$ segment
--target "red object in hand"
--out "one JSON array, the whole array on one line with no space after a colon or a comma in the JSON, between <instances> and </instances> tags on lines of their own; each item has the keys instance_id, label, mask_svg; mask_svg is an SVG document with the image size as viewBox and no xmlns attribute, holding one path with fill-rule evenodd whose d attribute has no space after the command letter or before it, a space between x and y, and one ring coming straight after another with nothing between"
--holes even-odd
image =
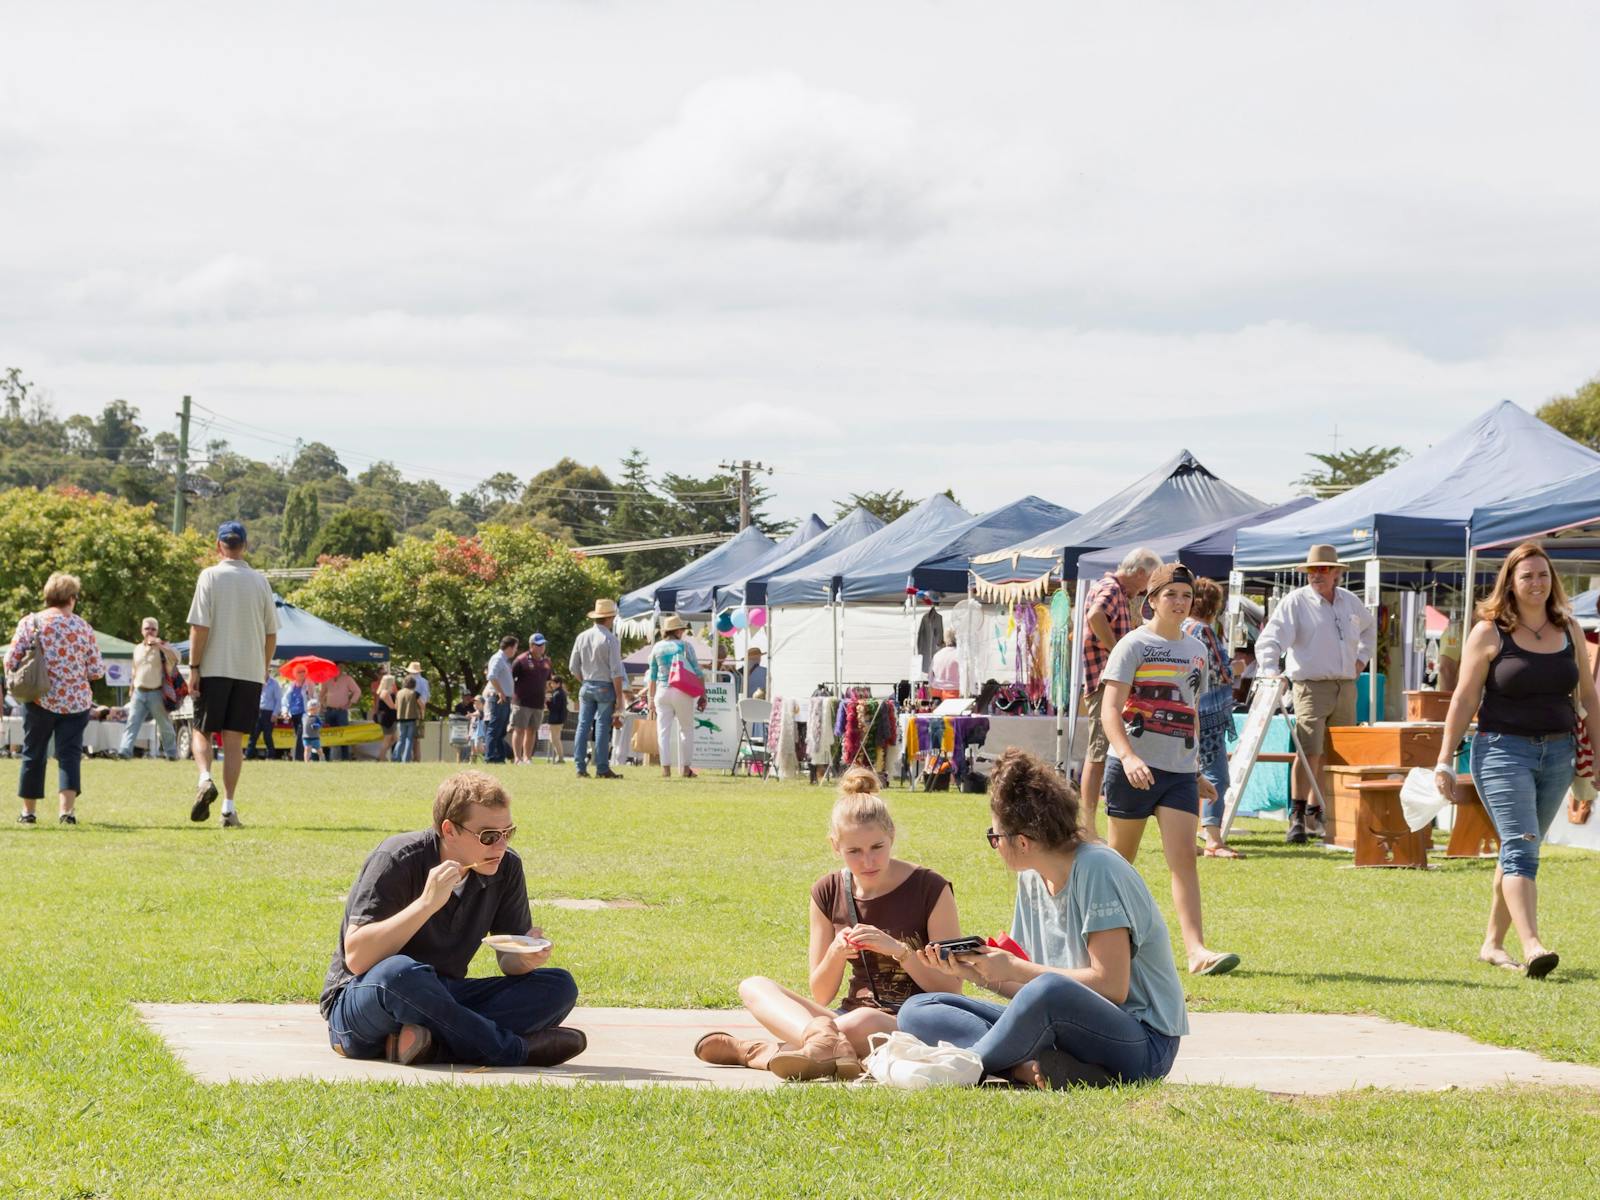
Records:
<instances>
[{"instance_id":1,"label":"red object in hand","mask_svg":"<svg viewBox=\"0 0 1600 1200\"><path fill-rule=\"evenodd\" d=\"M991 947L1001 949L1024 961L1030 961L1029 957L1022 947L1008 935L1003 934L997 941L994 937L987 938L987 944Z\"/></svg>"}]
</instances>

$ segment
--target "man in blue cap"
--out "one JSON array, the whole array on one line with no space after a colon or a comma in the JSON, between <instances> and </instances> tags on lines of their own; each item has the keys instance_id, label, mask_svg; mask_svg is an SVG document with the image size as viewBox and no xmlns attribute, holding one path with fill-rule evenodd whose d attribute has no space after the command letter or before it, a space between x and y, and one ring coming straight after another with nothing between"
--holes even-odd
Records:
<instances>
[{"instance_id":1,"label":"man in blue cap","mask_svg":"<svg viewBox=\"0 0 1600 1200\"><path fill-rule=\"evenodd\" d=\"M221 735L224 753L222 827L240 827L234 794L242 769L245 737L255 729L263 682L277 643L274 595L267 578L244 562L247 539L243 523L228 520L217 529L218 562L199 573L189 615L191 680L195 712L192 746L200 776L190 818L196 822L206 821L218 791L211 772L213 761L211 735Z\"/></svg>"},{"instance_id":2,"label":"man in blue cap","mask_svg":"<svg viewBox=\"0 0 1600 1200\"><path fill-rule=\"evenodd\" d=\"M529 639L528 649L514 660L512 666L513 688L513 705L510 718L511 738L514 762L518 764L532 763L539 728L543 724L546 692L552 669L547 653L545 635L536 631Z\"/></svg>"}]
</instances>

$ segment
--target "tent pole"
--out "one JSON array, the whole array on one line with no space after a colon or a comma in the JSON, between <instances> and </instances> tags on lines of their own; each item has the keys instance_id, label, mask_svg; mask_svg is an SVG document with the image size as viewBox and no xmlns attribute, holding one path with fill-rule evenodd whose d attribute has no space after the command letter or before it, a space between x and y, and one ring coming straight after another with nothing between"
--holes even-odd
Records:
<instances>
[{"instance_id":1,"label":"tent pole","mask_svg":"<svg viewBox=\"0 0 1600 1200\"><path fill-rule=\"evenodd\" d=\"M1065 754L1058 758L1068 778L1072 778L1078 722L1078 698L1084 682L1083 640L1086 627L1084 607L1086 601L1087 581L1080 577L1076 582L1076 599L1073 623L1073 648L1069 687L1066 702L1068 709ZM1061 586L1067 586L1064 578Z\"/></svg>"},{"instance_id":2,"label":"tent pole","mask_svg":"<svg viewBox=\"0 0 1600 1200\"><path fill-rule=\"evenodd\" d=\"M833 672L834 694L836 699L842 699L841 675L840 670L840 619L843 600L842 595L835 597L831 604L833 625Z\"/></svg>"},{"instance_id":3,"label":"tent pole","mask_svg":"<svg viewBox=\"0 0 1600 1200\"><path fill-rule=\"evenodd\" d=\"M1368 724L1376 724L1382 719L1378 709L1378 667L1382 649L1381 632L1377 627L1378 612L1381 607L1381 562L1379 568L1380 582L1379 603L1372 606L1375 625L1375 635L1372 661L1368 663L1369 695Z\"/></svg>"},{"instance_id":4,"label":"tent pole","mask_svg":"<svg viewBox=\"0 0 1600 1200\"><path fill-rule=\"evenodd\" d=\"M1472 622L1473 604L1475 593L1475 580L1476 556L1475 547L1471 545L1469 536L1469 543L1466 550L1465 573L1462 590L1463 600L1462 630L1464 640L1465 632L1470 630Z\"/></svg>"}]
</instances>

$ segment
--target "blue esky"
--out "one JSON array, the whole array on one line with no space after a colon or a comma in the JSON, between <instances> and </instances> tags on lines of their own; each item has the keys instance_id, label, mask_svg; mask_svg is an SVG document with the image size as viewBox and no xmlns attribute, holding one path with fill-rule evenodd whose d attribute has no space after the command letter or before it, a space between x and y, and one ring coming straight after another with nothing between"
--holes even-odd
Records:
<instances>
[{"instance_id":1,"label":"blue esky","mask_svg":"<svg viewBox=\"0 0 1600 1200\"><path fill-rule=\"evenodd\" d=\"M125 397L162 428L182 392L239 421L428 468L454 490L502 468L525 476L565 454L612 469L629 444L644 445L657 467L702 475L730 456L771 462L777 512L796 517L852 490L897 486L917 496L949 486L974 511L1030 492L1084 510L1181 447L1264 500L1285 498L1310 449L1391 442L1417 449L1505 396L1530 408L1600 372L1600 162L1591 149L1600 123L1600 19L1587 4L910 3L354 2L260 6L60 1L7 11L0 112L0 365L22 365L66 413ZM239 434L239 449L269 457L282 447Z\"/></svg>"}]
</instances>

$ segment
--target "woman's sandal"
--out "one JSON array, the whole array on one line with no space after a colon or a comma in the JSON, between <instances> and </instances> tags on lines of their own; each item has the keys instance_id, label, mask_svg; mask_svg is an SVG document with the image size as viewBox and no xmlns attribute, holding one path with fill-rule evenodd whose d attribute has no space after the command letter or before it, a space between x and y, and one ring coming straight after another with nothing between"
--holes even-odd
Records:
<instances>
[{"instance_id":1,"label":"woman's sandal","mask_svg":"<svg viewBox=\"0 0 1600 1200\"><path fill-rule=\"evenodd\" d=\"M1524 964L1513 959L1502 950L1503 957L1497 958L1482 953L1478 955L1479 962L1521 974L1524 970Z\"/></svg>"},{"instance_id":2,"label":"woman's sandal","mask_svg":"<svg viewBox=\"0 0 1600 1200\"><path fill-rule=\"evenodd\" d=\"M1227 859L1245 859L1244 855L1231 847L1226 845L1220 845L1214 846L1206 845L1201 852L1204 857Z\"/></svg>"},{"instance_id":3,"label":"woman's sandal","mask_svg":"<svg viewBox=\"0 0 1600 1200\"><path fill-rule=\"evenodd\" d=\"M1547 951L1529 959L1524 968L1524 973L1528 979L1543 979L1555 969L1559 962L1559 955L1554 952Z\"/></svg>"},{"instance_id":4,"label":"woman's sandal","mask_svg":"<svg viewBox=\"0 0 1600 1200\"><path fill-rule=\"evenodd\" d=\"M1216 955L1202 965L1199 969L1191 968L1191 974L1202 975L1221 975L1229 973L1239 966L1241 960L1239 954L1228 952Z\"/></svg>"}]
</instances>

